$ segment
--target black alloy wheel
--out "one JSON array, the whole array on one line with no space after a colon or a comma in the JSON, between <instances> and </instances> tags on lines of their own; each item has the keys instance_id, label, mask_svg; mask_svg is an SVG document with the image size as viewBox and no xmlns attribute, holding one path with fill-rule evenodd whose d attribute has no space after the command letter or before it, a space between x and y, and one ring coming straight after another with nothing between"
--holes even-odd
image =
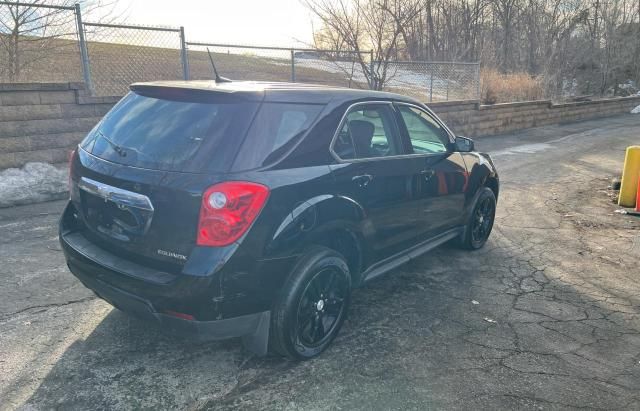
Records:
<instances>
[{"instance_id":1,"label":"black alloy wheel","mask_svg":"<svg viewBox=\"0 0 640 411\"><path fill-rule=\"evenodd\" d=\"M289 276L278 300L273 308L270 335L270 350L296 360L305 360L317 356L329 346L341 328L348 311L351 289L351 276L345 258L337 252L326 247L316 246L306 252Z\"/></svg>"},{"instance_id":2,"label":"black alloy wheel","mask_svg":"<svg viewBox=\"0 0 640 411\"><path fill-rule=\"evenodd\" d=\"M348 290L348 282L342 273L334 267L329 267L317 273L308 284L302 295L297 311L296 342L296 349L303 351L323 344L330 336L344 314L345 300Z\"/></svg>"},{"instance_id":3,"label":"black alloy wheel","mask_svg":"<svg viewBox=\"0 0 640 411\"><path fill-rule=\"evenodd\" d=\"M474 213L471 233L472 235L472 241L475 243L483 243L487 240L492 228L495 215L495 203L489 196L485 196L477 206Z\"/></svg>"},{"instance_id":4,"label":"black alloy wheel","mask_svg":"<svg viewBox=\"0 0 640 411\"><path fill-rule=\"evenodd\" d=\"M496 199L492 190L486 187L482 187L476 197L476 201L461 239L461 247L472 250L482 248L487 241L491 233L495 219L496 207Z\"/></svg>"}]
</instances>

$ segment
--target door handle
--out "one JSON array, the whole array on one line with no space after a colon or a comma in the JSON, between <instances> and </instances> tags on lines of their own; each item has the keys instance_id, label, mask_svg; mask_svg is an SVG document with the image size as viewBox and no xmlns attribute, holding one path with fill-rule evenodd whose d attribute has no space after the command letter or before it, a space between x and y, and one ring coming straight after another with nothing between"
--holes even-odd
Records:
<instances>
[{"instance_id":1,"label":"door handle","mask_svg":"<svg viewBox=\"0 0 640 411\"><path fill-rule=\"evenodd\" d=\"M436 174L434 170L432 169L426 169L421 171L420 170L420 175L422 175L425 180L429 180Z\"/></svg>"},{"instance_id":2,"label":"door handle","mask_svg":"<svg viewBox=\"0 0 640 411\"><path fill-rule=\"evenodd\" d=\"M363 188L367 186L373 179L373 176L369 174L363 174L365 175L353 176L352 181L356 183L359 187Z\"/></svg>"}]
</instances>

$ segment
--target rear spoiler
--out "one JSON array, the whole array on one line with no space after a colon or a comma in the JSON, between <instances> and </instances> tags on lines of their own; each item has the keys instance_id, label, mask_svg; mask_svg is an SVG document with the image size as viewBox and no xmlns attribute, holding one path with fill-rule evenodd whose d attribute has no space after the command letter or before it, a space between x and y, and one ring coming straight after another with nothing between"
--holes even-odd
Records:
<instances>
[{"instance_id":1,"label":"rear spoiler","mask_svg":"<svg viewBox=\"0 0 640 411\"><path fill-rule=\"evenodd\" d=\"M176 101L204 103L221 103L244 102L259 102L263 100L264 96L264 90L254 89L240 90L221 87L216 87L215 83L209 87L203 87L201 83L196 85L185 82L184 85L172 83L167 84L157 83L135 83L130 86L130 90L135 93L147 97Z\"/></svg>"}]
</instances>

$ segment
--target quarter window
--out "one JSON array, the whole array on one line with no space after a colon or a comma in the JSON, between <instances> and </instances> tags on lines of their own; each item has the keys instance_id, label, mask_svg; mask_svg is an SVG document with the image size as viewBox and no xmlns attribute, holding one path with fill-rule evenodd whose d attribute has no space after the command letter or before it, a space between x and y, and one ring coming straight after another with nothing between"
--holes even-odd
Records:
<instances>
[{"instance_id":1,"label":"quarter window","mask_svg":"<svg viewBox=\"0 0 640 411\"><path fill-rule=\"evenodd\" d=\"M233 171L246 170L269 165L283 157L305 134L324 107L323 105L311 104L300 104L265 102L260 108L254 119L232 168Z\"/></svg>"},{"instance_id":2,"label":"quarter window","mask_svg":"<svg viewBox=\"0 0 640 411\"><path fill-rule=\"evenodd\" d=\"M447 145L449 142L449 137L447 131L441 126L427 113L414 107L400 104L399 109L407 129L411 142L413 152L417 154L442 153L447 151Z\"/></svg>"},{"instance_id":3,"label":"quarter window","mask_svg":"<svg viewBox=\"0 0 640 411\"><path fill-rule=\"evenodd\" d=\"M342 159L346 160L351 159L377 158L397 155L401 154L398 143L397 130L392 109L388 104L370 104L366 105L358 105L348 113L341 127L333 147L334 152Z\"/></svg>"}]
</instances>

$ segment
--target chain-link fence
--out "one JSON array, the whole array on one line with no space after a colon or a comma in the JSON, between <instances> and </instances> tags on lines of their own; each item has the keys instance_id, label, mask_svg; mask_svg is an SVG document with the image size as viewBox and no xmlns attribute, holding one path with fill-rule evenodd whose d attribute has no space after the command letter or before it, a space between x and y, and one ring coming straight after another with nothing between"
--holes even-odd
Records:
<instances>
[{"instance_id":1,"label":"chain-link fence","mask_svg":"<svg viewBox=\"0 0 640 411\"><path fill-rule=\"evenodd\" d=\"M421 62L372 62L372 52L339 51L302 48L263 47L212 43L186 42L184 28L154 27L83 22L79 4L72 7L0 1L0 82L84 81L93 95L124 95L132 83L142 81L213 78L211 58L215 63L220 75L236 80L303 82L362 89L375 88L382 83L384 90L413 96L423 101L479 99L479 63Z\"/></svg>"},{"instance_id":2,"label":"chain-link fence","mask_svg":"<svg viewBox=\"0 0 640 411\"><path fill-rule=\"evenodd\" d=\"M371 53L367 52L339 51L313 50L303 50L295 53L295 57L296 81L328 85L362 89L366 89L370 88L370 83L368 75L370 71Z\"/></svg>"},{"instance_id":3,"label":"chain-link fence","mask_svg":"<svg viewBox=\"0 0 640 411\"><path fill-rule=\"evenodd\" d=\"M94 95L122 95L127 92L131 83L142 81L169 80L183 79L184 75L182 55L183 32L182 28L171 28L108 24L84 23L85 34L90 64L90 70Z\"/></svg>"},{"instance_id":4,"label":"chain-link fence","mask_svg":"<svg viewBox=\"0 0 640 411\"><path fill-rule=\"evenodd\" d=\"M218 71L221 76L236 80L277 81L291 81L292 62L291 57L291 50L282 48L266 48L248 47L202 43L187 42L190 79L210 79L214 78L209 51Z\"/></svg>"},{"instance_id":5,"label":"chain-link fence","mask_svg":"<svg viewBox=\"0 0 640 411\"><path fill-rule=\"evenodd\" d=\"M439 101L480 99L480 63L440 62L401 62L397 61L388 63L384 86L384 90L411 96L421 101L428 102Z\"/></svg>"},{"instance_id":6,"label":"chain-link fence","mask_svg":"<svg viewBox=\"0 0 640 411\"><path fill-rule=\"evenodd\" d=\"M213 75L211 60L212 58L220 75L236 80L275 81L303 82L345 87L362 88L368 88L368 82L359 63L358 53L351 52L297 48L264 47L195 42L187 42L189 61L190 79L211 79Z\"/></svg>"},{"instance_id":7,"label":"chain-link fence","mask_svg":"<svg viewBox=\"0 0 640 411\"><path fill-rule=\"evenodd\" d=\"M83 81L82 68L78 37L78 22L76 14L80 7L47 5L15 2L0 2L0 82L39 82Z\"/></svg>"}]
</instances>

